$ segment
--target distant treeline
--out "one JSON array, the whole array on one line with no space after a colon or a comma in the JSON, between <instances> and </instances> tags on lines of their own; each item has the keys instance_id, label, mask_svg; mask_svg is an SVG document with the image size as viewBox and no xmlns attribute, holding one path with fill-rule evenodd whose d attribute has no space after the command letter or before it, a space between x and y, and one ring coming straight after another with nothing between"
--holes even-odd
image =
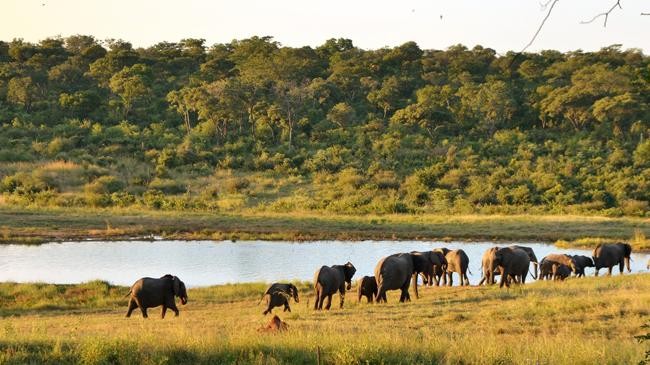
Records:
<instances>
[{"instance_id":1,"label":"distant treeline","mask_svg":"<svg viewBox=\"0 0 650 365\"><path fill-rule=\"evenodd\" d=\"M177 43L163 42L147 48L136 48L121 39L101 42L89 36L78 35L65 38L49 38L35 44L18 40L0 43L0 184L5 203L70 206L144 205L164 209L239 209L248 207L287 211L308 210L350 213L377 212L568 212L642 216L650 214L650 59L639 50L622 50L617 44L594 52L560 52L551 50L533 53L497 55L493 49L458 45L444 50L422 50L413 41L394 48L362 50L347 39L331 39L318 47L285 48L270 37L255 37L207 47L203 39L185 39Z\"/></svg>"}]
</instances>

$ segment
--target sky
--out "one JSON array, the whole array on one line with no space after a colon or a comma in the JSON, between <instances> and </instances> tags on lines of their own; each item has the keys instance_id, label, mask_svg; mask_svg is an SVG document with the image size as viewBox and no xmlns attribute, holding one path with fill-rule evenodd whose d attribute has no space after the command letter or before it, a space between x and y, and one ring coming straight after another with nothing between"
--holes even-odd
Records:
<instances>
[{"instance_id":1,"label":"sky","mask_svg":"<svg viewBox=\"0 0 650 365\"><path fill-rule=\"evenodd\" d=\"M498 52L519 51L529 42L546 14L542 6L547 0L341 0L314 1L306 0L233 0L229 1L181 0L0 0L0 40L9 41L16 38L37 42L48 37L79 34L92 35L101 40L112 38L129 41L136 47L147 47L162 41L176 42L184 38L204 38L207 45L258 36L271 36L283 45L295 47L320 45L330 38L350 38L357 47L368 49L396 46L414 40L422 49L444 49L456 44L463 44L471 48L476 45L493 48ZM544 49L593 51L614 44L622 44L622 48L639 48L647 55L650 51L650 16L642 16L641 12L650 13L650 0L621 0L622 9L617 8L611 13L605 28L601 17L590 24L579 24L612 7L616 0L559 0L540 34L528 50L537 51Z\"/></svg>"}]
</instances>

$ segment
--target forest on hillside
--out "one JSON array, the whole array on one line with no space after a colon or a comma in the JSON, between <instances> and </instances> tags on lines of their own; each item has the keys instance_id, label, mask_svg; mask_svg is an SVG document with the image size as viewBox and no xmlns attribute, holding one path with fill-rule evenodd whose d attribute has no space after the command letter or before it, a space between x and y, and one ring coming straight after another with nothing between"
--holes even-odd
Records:
<instances>
[{"instance_id":1,"label":"forest on hillside","mask_svg":"<svg viewBox=\"0 0 650 365\"><path fill-rule=\"evenodd\" d=\"M79 35L31 43L18 39L0 42L0 200L1 205L77 207L141 207L155 209L233 211L248 209L288 212L301 211L348 213L565 213L650 216L650 58L637 49L622 50L617 44L594 52L497 53L489 48L456 45L444 50L424 50L412 41L393 48L363 50L347 39L331 39L317 47L285 47L269 37L256 37L208 46L203 39L185 39L177 43L162 42L147 48L135 48L124 40L99 41L91 36Z\"/></svg>"}]
</instances>

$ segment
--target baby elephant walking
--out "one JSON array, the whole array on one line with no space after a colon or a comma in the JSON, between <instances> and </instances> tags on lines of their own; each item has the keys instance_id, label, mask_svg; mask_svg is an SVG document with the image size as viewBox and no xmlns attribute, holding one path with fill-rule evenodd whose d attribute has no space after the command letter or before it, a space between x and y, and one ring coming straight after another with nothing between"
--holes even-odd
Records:
<instances>
[{"instance_id":1,"label":"baby elephant walking","mask_svg":"<svg viewBox=\"0 0 650 365\"><path fill-rule=\"evenodd\" d=\"M182 305L186 305L188 299L185 285L178 277L167 274L160 278L154 278L146 277L140 279L133 284L129 293L130 298L126 317L129 317L134 309L139 307L144 318L148 318L147 309L163 305L161 317L164 318L168 308L175 312L175 316L179 316L179 311L175 303L175 296L180 297Z\"/></svg>"},{"instance_id":2,"label":"baby elephant walking","mask_svg":"<svg viewBox=\"0 0 650 365\"><path fill-rule=\"evenodd\" d=\"M377 294L378 290L377 284L374 276L364 276L357 281L357 286L358 302L360 302L362 297L365 296L368 303L373 303L374 298Z\"/></svg>"},{"instance_id":3,"label":"baby elephant walking","mask_svg":"<svg viewBox=\"0 0 650 365\"><path fill-rule=\"evenodd\" d=\"M262 298L267 297L267 309L262 313L265 315L271 312L273 308L277 307L284 306L284 311L288 311L291 312L291 309L289 305L289 300L292 296L296 303L299 303L298 291L295 285L291 284L275 283L269 287L263 295Z\"/></svg>"}]
</instances>

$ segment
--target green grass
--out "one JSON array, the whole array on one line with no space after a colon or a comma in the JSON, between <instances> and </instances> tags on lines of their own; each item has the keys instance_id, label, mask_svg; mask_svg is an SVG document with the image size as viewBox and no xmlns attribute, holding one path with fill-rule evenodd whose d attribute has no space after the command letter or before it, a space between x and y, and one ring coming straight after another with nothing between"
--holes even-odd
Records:
<instances>
[{"instance_id":1,"label":"green grass","mask_svg":"<svg viewBox=\"0 0 650 365\"><path fill-rule=\"evenodd\" d=\"M375 305L357 304L353 294L348 292L344 310L338 309L338 297L330 312L313 312L313 296L307 283L301 283L301 303L292 304L292 313L276 311L289 326L288 332L274 334L257 332L271 318L262 316L263 305L257 305L264 284L242 284L190 289L188 306L181 307L180 317L158 318L159 309L152 309L148 320L138 317L124 318L126 299L121 297L128 288L112 287L100 282L71 286L5 283L0 285L3 300L0 305L0 363L170 364L177 363L227 363L248 364L315 363L319 348L323 364L393 363L490 364L628 364L640 361L647 346L637 342L633 337L648 331L641 326L649 321L650 275L626 275L610 277L571 279L563 283L541 282L507 290L494 287L446 288L428 288L421 291L422 298L406 304L397 303L397 293L391 291L388 304ZM66 292L83 292L88 299L60 299L57 308L35 308L33 304L50 300ZM16 304L5 300L18 292L23 293L23 300ZM97 300L103 294L107 299Z\"/></svg>"},{"instance_id":2,"label":"green grass","mask_svg":"<svg viewBox=\"0 0 650 365\"><path fill-rule=\"evenodd\" d=\"M567 241L569 245L584 245L578 240L587 237L604 240L629 240L633 237L643 236L635 245L635 249L647 249L650 245L645 237L650 235L650 218L613 218L586 216L522 215L365 215L361 216L306 213L277 213L245 211L238 214L160 211L131 209L93 209L71 208L29 209L0 207L0 242L13 243L23 243L92 238L97 239L119 239L155 235L176 239L214 239L312 240L333 239L356 240L370 239L469 240L540 241L544 242Z\"/></svg>"}]
</instances>

